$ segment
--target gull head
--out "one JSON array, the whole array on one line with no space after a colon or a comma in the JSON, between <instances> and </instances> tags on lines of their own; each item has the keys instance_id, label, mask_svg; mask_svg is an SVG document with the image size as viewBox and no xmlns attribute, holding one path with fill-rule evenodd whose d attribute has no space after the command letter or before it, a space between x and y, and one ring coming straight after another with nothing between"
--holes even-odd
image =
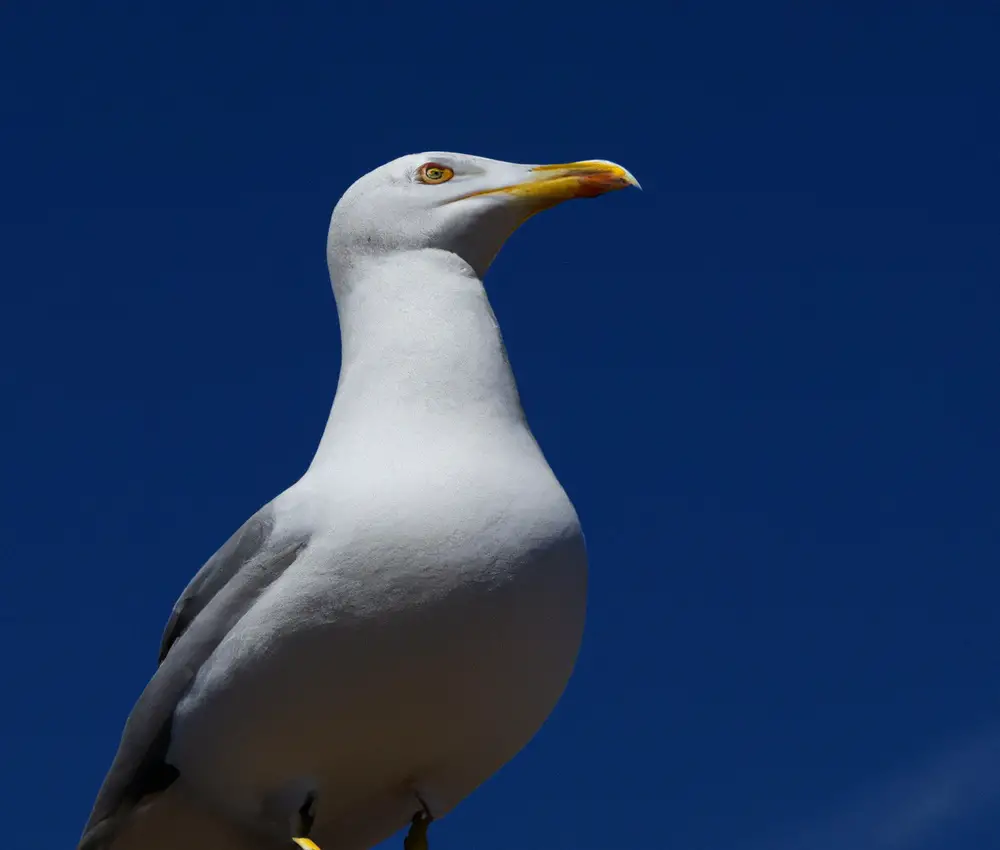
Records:
<instances>
[{"instance_id":1,"label":"gull head","mask_svg":"<svg viewBox=\"0 0 1000 850\"><path fill-rule=\"evenodd\" d=\"M334 280L350 271L352 266L398 253L435 249L459 256L481 277L511 233L532 215L571 198L592 197L639 183L627 170L610 161L590 160L554 165L520 164L449 152L428 152L400 157L359 178L347 191L333 210L326 253Z\"/></svg>"}]
</instances>

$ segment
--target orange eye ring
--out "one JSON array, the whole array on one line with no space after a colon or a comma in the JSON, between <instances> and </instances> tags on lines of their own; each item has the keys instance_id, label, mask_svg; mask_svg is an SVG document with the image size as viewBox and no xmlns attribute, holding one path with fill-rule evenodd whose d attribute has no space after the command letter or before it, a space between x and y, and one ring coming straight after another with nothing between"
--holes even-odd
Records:
<instances>
[{"instance_id":1,"label":"orange eye ring","mask_svg":"<svg viewBox=\"0 0 1000 850\"><path fill-rule=\"evenodd\" d=\"M436 163L430 162L424 164L418 169L417 176L418 180L423 183L432 185L439 184L446 182L453 178L455 172L451 168Z\"/></svg>"}]
</instances>

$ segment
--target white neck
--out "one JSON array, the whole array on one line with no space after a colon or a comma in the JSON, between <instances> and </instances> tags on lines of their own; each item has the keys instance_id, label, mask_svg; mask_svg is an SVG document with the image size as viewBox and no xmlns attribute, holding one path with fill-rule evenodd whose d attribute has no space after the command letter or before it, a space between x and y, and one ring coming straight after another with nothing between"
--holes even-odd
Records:
<instances>
[{"instance_id":1,"label":"white neck","mask_svg":"<svg viewBox=\"0 0 1000 850\"><path fill-rule=\"evenodd\" d=\"M313 465L323 460L336 435L359 428L384 434L421 427L447 430L452 423L527 427L499 328L480 279L469 265L453 253L431 249L360 260L339 266L334 286L341 328L342 362L338 386L331 413Z\"/></svg>"}]
</instances>

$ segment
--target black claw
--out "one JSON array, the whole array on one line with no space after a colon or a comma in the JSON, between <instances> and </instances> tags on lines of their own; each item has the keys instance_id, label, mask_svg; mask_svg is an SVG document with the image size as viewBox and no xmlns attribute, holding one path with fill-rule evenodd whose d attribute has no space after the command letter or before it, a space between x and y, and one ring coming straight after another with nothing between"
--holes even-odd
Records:
<instances>
[{"instance_id":1,"label":"black claw","mask_svg":"<svg viewBox=\"0 0 1000 850\"><path fill-rule=\"evenodd\" d=\"M414 814L414 823L417 818L425 819L429 822L434 820L434 816L431 812L429 807L425 800L419 794L415 793L415 797L421 806L421 810Z\"/></svg>"},{"instance_id":2,"label":"black claw","mask_svg":"<svg viewBox=\"0 0 1000 850\"><path fill-rule=\"evenodd\" d=\"M302 836L307 838L310 833L315 820L316 813L315 809L316 799L315 793L310 792L306 797L298 812L301 819L302 829Z\"/></svg>"},{"instance_id":3,"label":"black claw","mask_svg":"<svg viewBox=\"0 0 1000 850\"><path fill-rule=\"evenodd\" d=\"M403 842L404 850L428 850L427 833L430 823L435 819L426 803L420 796L415 795L422 808L412 816L411 825Z\"/></svg>"}]
</instances>

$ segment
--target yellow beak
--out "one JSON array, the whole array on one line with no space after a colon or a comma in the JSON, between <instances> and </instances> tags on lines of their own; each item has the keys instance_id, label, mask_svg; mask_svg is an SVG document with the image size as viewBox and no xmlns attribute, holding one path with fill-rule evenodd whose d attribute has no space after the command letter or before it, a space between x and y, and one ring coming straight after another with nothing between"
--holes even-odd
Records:
<instances>
[{"instance_id":1,"label":"yellow beak","mask_svg":"<svg viewBox=\"0 0 1000 850\"><path fill-rule=\"evenodd\" d=\"M542 207L550 206L565 200L581 197L593 197L630 186L641 188L631 173L617 164L601 160L590 160L563 164L534 166L529 169L529 179L508 186L471 193L464 197L471 197L495 194L517 197Z\"/></svg>"}]
</instances>

